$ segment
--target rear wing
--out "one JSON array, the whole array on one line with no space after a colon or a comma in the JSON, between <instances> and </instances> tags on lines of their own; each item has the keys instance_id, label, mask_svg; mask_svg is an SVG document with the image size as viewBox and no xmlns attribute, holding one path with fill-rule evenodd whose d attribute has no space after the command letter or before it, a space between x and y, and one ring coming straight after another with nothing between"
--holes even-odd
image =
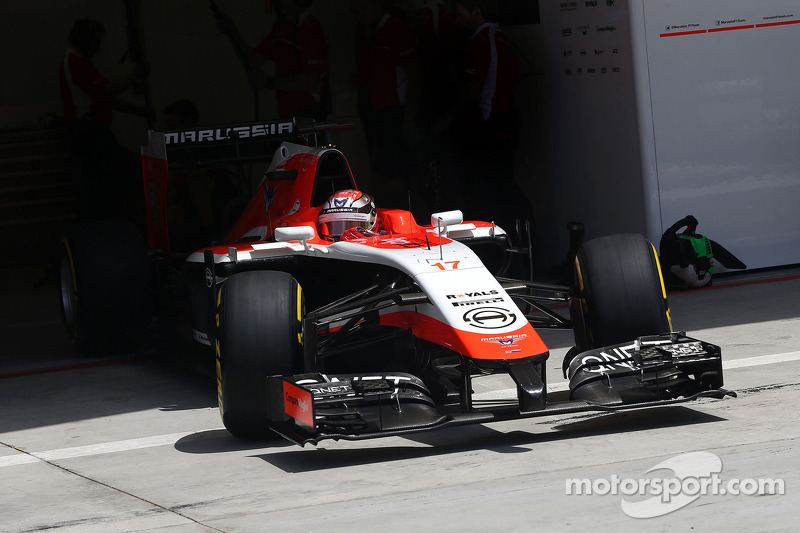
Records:
<instances>
[{"instance_id":1,"label":"rear wing","mask_svg":"<svg viewBox=\"0 0 800 533\"><path fill-rule=\"evenodd\" d=\"M141 146L142 168L148 241L150 248L169 252L169 243L166 199L170 172L204 168L215 168L236 165L241 174L242 164L260 161L269 161L282 142L288 141L309 146L330 145L330 131L353 128L353 124L327 123L316 123L308 118L295 117L286 119L220 125L178 130L148 131L148 144Z\"/></svg>"}]
</instances>

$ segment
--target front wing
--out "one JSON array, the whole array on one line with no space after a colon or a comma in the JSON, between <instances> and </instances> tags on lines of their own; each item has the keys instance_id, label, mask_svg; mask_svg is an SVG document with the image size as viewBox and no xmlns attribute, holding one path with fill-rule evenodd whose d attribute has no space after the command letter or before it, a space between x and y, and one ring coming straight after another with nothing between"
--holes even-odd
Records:
<instances>
[{"instance_id":1,"label":"front wing","mask_svg":"<svg viewBox=\"0 0 800 533\"><path fill-rule=\"evenodd\" d=\"M574 358L569 370L569 398L548 403L542 362L535 360L511 362L507 370L517 384L517 399L496 401L489 407L481 407L471 401L471 393L464 396L459 405L437 406L423 381L410 374L398 373L334 375L308 374L287 377L274 376L267 379L271 428L288 439L299 444L315 444L324 439L358 440L386 436L395 436L456 426L587 411L612 411L668 405L703 398L722 398L736 394L723 388L720 347L677 333L673 333L583 352ZM531 365L527 370L519 368L525 364Z\"/></svg>"}]
</instances>

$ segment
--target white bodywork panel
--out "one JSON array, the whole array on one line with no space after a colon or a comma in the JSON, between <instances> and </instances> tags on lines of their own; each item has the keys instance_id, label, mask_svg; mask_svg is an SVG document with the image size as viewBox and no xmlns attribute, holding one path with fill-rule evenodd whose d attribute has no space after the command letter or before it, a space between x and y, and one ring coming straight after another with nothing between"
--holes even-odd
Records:
<instances>
[{"instance_id":1,"label":"white bodywork panel","mask_svg":"<svg viewBox=\"0 0 800 533\"><path fill-rule=\"evenodd\" d=\"M478 353L486 360L544 354L547 350L521 310L471 248L462 243L445 237L450 231L458 235L487 237L502 230L498 228L477 228L472 224L455 224L443 232L443 246L438 245L437 229L429 229L426 234L386 236L322 244L292 241L286 242L256 243L229 248L228 253L215 253L215 263L252 261L261 258L297 255L309 256L320 262L320 272L324 273L325 258L389 266L407 274L427 297L429 302L393 306L380 311L390 324L419 329L422 338L435 338L442 344L456 350ZM204 261L203 253L195 252L186 261L200 263Z\"/></svg>"}]
</instances>

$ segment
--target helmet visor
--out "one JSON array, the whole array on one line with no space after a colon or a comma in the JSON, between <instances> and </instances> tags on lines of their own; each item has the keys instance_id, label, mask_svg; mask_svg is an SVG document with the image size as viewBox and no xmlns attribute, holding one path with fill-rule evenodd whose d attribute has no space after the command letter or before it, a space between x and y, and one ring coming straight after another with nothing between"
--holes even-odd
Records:
<instances>
[{"instance_id":1,"label":"helmet visor","mask_svg":"<svg viewBox=\"0 0 800 533\"><path fill-rule=\"evenodd\" d=\"M338 237L348 230L353 228L360 227L369 230L373 224L368 220L334 220L326 222L329 233L329 236Z\"/></svg>"}]
</instances>

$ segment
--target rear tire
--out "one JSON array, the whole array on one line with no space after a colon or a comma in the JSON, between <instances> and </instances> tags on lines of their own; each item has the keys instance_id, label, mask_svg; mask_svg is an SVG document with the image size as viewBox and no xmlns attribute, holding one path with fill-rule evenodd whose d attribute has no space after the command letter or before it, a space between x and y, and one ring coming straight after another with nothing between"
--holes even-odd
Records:
<instances>
[{"instance_id":1,"label":"rear tire","mask_svg":"<svg viewBox=\"0 0 800 533\"><path fill-rule=\"evenodd\" d=\"M295 279L289 273L269 271L251 271L232 275L220 290L217 311L219 338L216 350L217 366L218 400L223 423L230 433L241 439L263 439L272 435L269 424L269 403L266 387L266 377L276 375L289 375L302 372L302 316L304 312L302 291Z\"/></svg>"},{"instance_id":2,"label":"rear tire","mask_svg":"<svg viewBox=\"0 0 800 533\"><path fill-rule=\"evenodd\" d=\"M59 292L62 316L68 338L78 351L87 355L100 355L117 352L130 347L134 339L129 334L148 325L152 318L152 290L149 265L144 241L133 225L123 221L103 221L78 224L68 230L59 243L58 268Z\"/></svg>"},{"instance_id":3,"label":"rear tire","mask_svg":"<svg viewBox=\"0 0 800 533\"><path fill-rule=\"evenodd\" d=\"M584 244L577 254L575 261L576 276L580 297L582 324L576 332L578 343L578 352L633 340L641 336L668 333L672 330L667 298L656 252L652 244L639 234L620 234L595 239Z\"/></svg>"}]
</instances>

